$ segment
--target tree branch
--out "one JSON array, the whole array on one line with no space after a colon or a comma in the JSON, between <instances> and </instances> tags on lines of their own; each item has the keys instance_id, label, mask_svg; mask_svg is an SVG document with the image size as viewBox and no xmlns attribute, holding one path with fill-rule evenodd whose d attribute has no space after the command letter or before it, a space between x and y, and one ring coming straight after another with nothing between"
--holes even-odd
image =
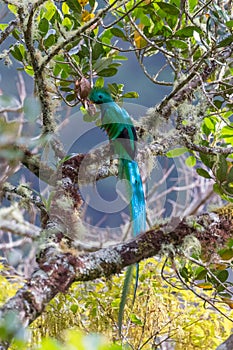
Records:
<instances>
[{"instance_id":1,"label":"tree branch","mask_svg":"<svg viewBox=\"0 0 233 350\"><path fill-rule=\"evenodd\" d=\"M17 312L20 322L25 326L31 324L43 311L48 302L59 292L64 292L68 290L71 284L75 281L88 281L103 277L108 277L119 272L125 267L150 257L167 252L175 252L177 255L182 253L182 245L188 237L193 236L199 240L205 255L211 256L216 250L220 248L219 241L223 246L232 234L233 222L227 219L232 215L233 207L228 205L228 210L224 213L208 213L198 216L188 217L182 220L178 218L174 218L168 223L140 235L128 242L101 249L95 252L79 255L69 248L61 250L58 245L58 242L46 247L41 253L38 259L39 269L35 271L30 279L0 310L0 318L4 318L8 312ZM56 230L58 238L64 235L59 226L51 222L47 225L46 232L47 236L51 230L53 235ZM7 349L8 345L4 342L0 344L0 349Z\"/></svg>"},{"instance_id":2,"label":"tree branch","mask_svg":"<svg viewBox=\"0 0 233 350\"><path fill-rule=\"evenodd\" d=\"M0 33L0 44L2 44L4 40L8 37L17 26L19 23L19 19L16 19L12 20L6 28L5 30Z\"/></svg>"},{"instance_id":3,"label":"tree branch","mask_svg":"<svg viewBox=\"0 0 233 350\"><path fill-rule=\"evenodd\" d=\"M201 66L204 62L209 56L209 52L206 53L199 62L197 66L193 67L193 68L189 74L181 83L177 85L171 93L163 99L163 100L158 106L154 108L154 116L151 112L151 117L155 118L158 112L164 119L169 119L170 116L173 109L186 100L188 96L190 96L203 82L207 80L210 75L214 72L219 65L218 61L227 60L232 55L233 49L233 44L226 49L221 51L220 50L213 60L205 64L200 73ZM199 72L199 74L196 73Z\"/></svg>"},{"instance_id":4,"label":"tree branch","mask_svg":"<svg viewBox=\"0 0 233 350\"><path fill-rule=\"evenodd\" d=\"M1 220L0 225L0 230L2 230L14 233L15 234L23 237L27 237L33 239L35 239L39 237L40 231L39 227L36 226L27 222L26 221L21 223L17 222L12 222L12 220Z\"/></svg>"}]
</instances>

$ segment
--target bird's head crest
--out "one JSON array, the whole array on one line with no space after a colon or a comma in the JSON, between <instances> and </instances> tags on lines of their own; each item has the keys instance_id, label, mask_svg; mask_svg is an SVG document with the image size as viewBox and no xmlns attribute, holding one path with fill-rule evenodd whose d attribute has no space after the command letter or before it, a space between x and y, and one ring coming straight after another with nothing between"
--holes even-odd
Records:
<instances>
[{"instance_id":1,"label":"bird's head crest","mask_svg":"<svg viewBox=\"0 0 233 350\"><path fill-rule=\"evenodd\" d=\"M105 88L97 88L97 87L92 89L89 95L89 99L96 104L101 104L110 102L114 102L113 101L112 97L109 91Z\"/></svg>"}]
</instances>

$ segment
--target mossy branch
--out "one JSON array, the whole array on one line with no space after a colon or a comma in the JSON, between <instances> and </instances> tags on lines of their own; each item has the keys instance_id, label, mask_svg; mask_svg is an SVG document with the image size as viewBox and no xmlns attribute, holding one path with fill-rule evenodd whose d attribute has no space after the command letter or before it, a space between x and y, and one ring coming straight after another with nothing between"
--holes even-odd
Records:
<instances>
[{"instance_id":1,"label":"mossy branch","mask_svg":"<svg viewBox=\"0 0 233 350\"><path fill-rule=\"evenodd\" d=\"M158 115L165 119L169 119L170 116L173 110L191 96L194 91L201 86L202 82L207 81L208 77L216 71L219 67L219 62L224 62L232 56L233 49L232 45L223 50L219 50L213 53L211 58L211 52L204 54L198 64L193 67L190 71L186 78L184 79L174 87L173 91L163 99L161 103L153 108L150 109L150 116L153 120L158 117Z\"/></svg>"},{"instance_id":2,"label":"mossy branch","mask_svg":"<svg viewBox=\"0 0 233 350\"><path fill-rule=\"evenodd\" d=\"M230 205L223 210L218 210L214 213L209 213L194 217L188 217L181 220L178 218L174 218L168 223L144 233L130 241L106 248L101 249L95 252L80 255L74 250L69 248L61 250L58 243L51 244L41 251L38 261L39 267L25 284L0 310L0 318L4 318L7 313L17 311L18 318L23 325L27 326L33 322L43 311L46 306L55 296L58 292L66 292L74 281L87 281L94 280L101 277L108 277L119 272L125 267L155 255L162 254L167 251L174 251L177 255L182 254L182 245L187 241L187 237L193 236L198 239L202 247L203 254L210 256L220 248L219 241L222 245L232 236L233 230L233 207ZM64 232L60 231L60 227L50 222L46 228L47 233L51 231L63 236ZM0 349L7 349L8 343L0 343Z\"/></svg>"}]
</instances>

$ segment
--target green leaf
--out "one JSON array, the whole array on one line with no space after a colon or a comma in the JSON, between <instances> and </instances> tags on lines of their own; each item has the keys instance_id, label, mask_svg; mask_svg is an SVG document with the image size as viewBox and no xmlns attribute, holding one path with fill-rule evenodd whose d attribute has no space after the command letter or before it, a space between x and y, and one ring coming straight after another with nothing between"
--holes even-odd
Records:
<instances>
[{"instance_id":1,"label":"green leaf","mask_svg":"<svg viewBox=\"0 0 233 350\"><path fill-rule=\"evenodd\" d=\"M22 50L20 50L19 46L20 45L16 46L10 50L11 53L14 58L19 61L22 62L24 58L22 52Z\"/></svg>"},{"instance_id":2,"label":"green leaf","mask_svg":"<svg viewBox=\"0 0 233 350\"><path fill-rule=\"evenodd\" d=\"M175 6L165 2L156 2L156 6L157 4L160 8L161 9L166 13L173 16L178 16L180 12L180 10Z\"/></svg>"},{"instance_id":3,"label":"green leaf","mask_svg":"<svg viewBox=\"0 0 233 350\"><path fill-rule=\"evenodd\" d=\"M231 167L227 175L227 182L229 183L233 183L233 167Z\"/></svg>"},{"instance_id":4,"label":"green leaf","mask_svg":"<svg viewBox=\"0 0 233 350\"><path fill-rule=\"evenodd\" d=\"M127 40L124 33L118 28L111 28L110 30L111 32L114 36L122 38L123 40Z\"/></svg>"},{"instance_id":5,"label":"green leaf","mask_svg":"<svg viewBox=\"0 0 233 350\"><path fill-rule=\"evenodd\" d=\"M71 30L73 24L71 20L67 16L63 19L62 24L63 26L67 28L67 30Z\"/></svg>"},{"instance_id":6,"label":"green leaf","mask_svg":"<svg viewBox=\"0 0 233 350\"><path fill-rule=\"evenodd\" d=\"M52 44L53 46L56 40L55 39L55 35L51 34L44 40L44 45L48 48L52 46Z\"/></svg>"},{"instance_id":7,"label":"green leaf","mask_svg":"<svg viewBox=\"0 0 233 350\"><path fill-rule=\"evenodd\" d=\"M128 57L120 55L113 55L112 58L113 56L114 60L124 60L124 61L128 60Z\"/></svg>"},{"instance_id":8,"label":"green leaf","mask_svg":"<svg viewBox=\"0 0 233 350\"><path fill-rule=\"evenodd\" d=\"M25 72L30 76L34 76L34 71L32 67L33 66L27 65L24 67Z\"/></svg>"},{"instance_id":9,"label":"green leaf","mask_svg":"<svg viewBox=\"0 0 233 350\"><path fill-rule=\"evenodd\" d=\"M112 57L108 57L110 58L99 58L95 63L93 67L96 72L98 73L102 70L108 67L112 62Z\"/></svg>"},{"instance_id":10,"label":"green leaf","mask_svg":"<svg viewBox=\"0 0 233 350\"><path fill-rule=\"evenodd\" d=\"M220 185L216 183L213 185L213 189L216 194L221 195L222 193L221 187L219 186Z\"/></svg>"},{"instance_id":11,"label":"green leaf","mask_svg":"<svg viewBox=\"0 0 233 350\"><path fill-rule=\"evenodd\" d=\"M228 278L229 274L227 270L223 270L217 273L217 277L222 283L226 281Z\"/></svg>"},{"instance_id":12,"label":"green leaf","mask_svg":"<svg viewBox=\"0 0 233 350\"><path fill-rule=\"evenodd\" d=\"M18 11L18 7L17 6L12 4L8 4L8 8L12 13L16 15Z\"/></svg>"},{"instance_id":13,"label":"green leaf","mask_svg":"<svg viewBox=\"0 0 233 350\"><path fill-rule=\"evenodd\" d=\"M119 309L120 302L120 298L115 298L117 299L113 299L111 303L111 307L114 309Z\"/></svg>"},{"instance_id":14,"label":"green leaf","mask_svg":"<svg viewBox=\"0 0 233 350\"><path fill-rule=\"evenodd\" d=\"M112 95L115 96L116 96L122 93L124 86L124 84L108 83L108 87L111 92Z\"/></svg>"},{"instance_id":15,"label":"green leaf","mask_svg":"<svg viewBox=\"0 0 233 350\"><path fill-rule=\"evenodd\" d=\"M201 127L201 131L207 136L209 136L211 134L211 130L209 129L205 123L203 123Z\"/></svg>"},{"instance_id":16,"label":"green leaf","mask_svg":"<svg viewBox=\"0 0 233 350\"><path fill-rule=\"evenodd\" d=\"M60 86L65 87L69 87L71 82L70 81L66 81L62 80L64 81L60 81Z\"/></svg>"},{"instance_id":17,"label":"green leaf","mask_svg":"<svg viewBox=\"0 0 233 350\"><path fill-rule=\"evenodd\" d=\"M89 0L89 4L91 8L95 8L94 7L96 3L96 1L94 0Z\"/></svg>"},{"instance_id":18,"label":"green leaf","mask_svg":"<svg viewBox=\"0 0 233 350\"><path fill-rule=\"evenodd\" d=\"M68 160L72 158L75 154L73 153L71 154L69 154L62 158L57 164L57 168L58 168L64 163ZM54 196L54 192L50 192L52 193L51 194L53 193L53 197ZM72 305L76 305L78 304L74 304ZM51 197L51 195L49 196ZM51 200L50 201L51 203Z\"/></svg>"},{"instance_id":19,"label":"green leaf","mask_svg":"<svg viewBox=\"0 0 233 350\"><path fill-rule=\"evenodd\" d=\"M44 338L46 339L42 340L41 347L39 347L39 349L44 350L61 350L63 348L64 350L64 344L60 344L57 340L49 338Z\"/></svg>"},{"instance_id":20,"label":"green leaf","mask_svg":"<svg viewBox=\"0 0 233 350\"><path fill-rule=\"evenodd\" d=\"M4 23L0 24L0 30L2 30L3 31L7 26L8 28L8 24L2 24Z\"/></svg>"},{"instance_id":21,"label":"green leaf","mask_svg":"<svg viewBox=\"0 0 233 350\"><path fill-rule=\"evenodd\" d=\"M193 32L196 31L200 34L202 34L202 32L198 27L194 26L186 26L186 27L179 30L175 33L175 36L182 37L191 37L193 36Z\"/></svg>"},{"instance_id":22,"label":"green leaf","mask_svg":"<svg viewBox=\"0 0 233 350\"><path fill-rule=\"evenodd\" d=\"M162 25L164 26L161 28L162 35L165 37L170 37L173 33L170 27L166 25Z\"/></svg>"},{"instance_id":23,"label":"green leaf","mask_svg":"<svg viewBox=\"0 0 233 350\"><path fill-rule=\"evenodd\" d=\"M69 7L66 2L63 2L62 5L62 10L63 14L69 14Z\"/></svg>"},{"instance_id":24,"label":"green leaf","mask_svg":"<svg viewBox=\"0 0 233 350\"><path fill-rule=\"evenodd\" d=\"M197 286L202 289L205 290L212 290L213 288L212 284L208 282L201 282L203 283L198 283Z\"/></svg>"},{"instance_id":25,"label":"green leaf","mask_svg":"<svg viewBox=\"0 0 233 350\"><path fill-rule=\"evenodd\" d=\"M172 158L177 157L185 153L186 152L188 152L188 149L184 147L179 147L181 148L176 148L167 152L166 155L168 158Z\"/></svg>"},{"instance_id":26,"label":"green leaf","mask_svg":"<svg viewBox=\"0 0 233 350\"><path fill-rule=\"evenodd\" d=\"M217 47L219 48L221 47L225 47L232 44L233 40L233 35L231 35L229 36L218 43Z\"/></svg>"},{"instance_id":27,"label":"green leaf","mask_svg":"<svg viewBox=\"0 0 233 350\"><path fill-rule=\"evenodd\" d=\"M45 7L47 11L45 12L44 16L48 21L52 21L51 20L57 11L57 9L55 5L52 1L49 1L45 3Z\"/></svg>"},{"instance_id":28,"label":"green leaf","mask_svg":"<svg viewBox=\"0 0 233 350\"><path fill-rule=\"evenodd\" d=\"M195 280L203 280L206 276L207 275L207 271L206 269L202 267L198 267L195 271Z\"/></svg>"},{"instance_id":29,"label":"green leaf","mask_svg":"<svg viewBox=\"0 0 233 350\"><path fill-rule=\"evenodd\" d=\"M219 155L218 154L217 159L215 174L217 179L221 182L225 181L227 177L228 166L227 164L226 157L223 155Z\"/></svg>"},{"instance_id":30,"label":"green leaf","mask_svg":"<svg viewBox=\"0 0 233 350\"><path fill-rule=\"evenodd\" d=\"M216 121L211 118L207 117L205 119L204 117L204 122L208 129L212 131L216 131L215 130Z\"/></svg>"},{"instance_id":31,"label":"green leaf","mask_svg":"<svg viewBox=\"0 0 233 350\"><path fill-rule=\"evenodd\" d=\"M140 95L136 92L133 91L129 92L128 92L121 96L124 98L138 98L139 96Z\"/></svg>"},{"instance_id":32,"label":"green leaf","mask_svg":"<svg viewBox=\"0 0 233 350\"><path fill-rule=\"evenodd\" d=\"M150 17L144 14L143 13L140 17L140 23L145 24L143 25L149 27L153 26L153 22Z\"/></svg>"},{"instance_id":33,"label":"green leaf","mask_svg":"<svg viewBox=\"0 0 233 350\"><path fill-rule=\"evenodd\" d=\"M98 72L98 75L101 76L108 77L113 76L117 73L117 69L115 68L107 68L105 69L101 70L103 71Z\"/></svg>"},{"instance_id":34,"label":"green leaf","mask_svg":"<svg viewBox=\"0 0 233 350\"><path fill-rule=\"evenodd\" d=\"M233 256L233 249L229 248L225 248L227 249L223 249L218 252L219 256L220 254L221 259L226 260L230 260Z\"/></svg>"},{"instance_id":35,"label":"green leaf","mask_svg":"<svg viewBox=\"0 0 233 350\"><path fill-rule=\"evenodd\" d=\"M190 0L188 1L189 5L189 9L191 13L192 13L195 8L197 5L199 1L197 0Z\"/></svg>"},{"instance_id":36,"label":"green leaf","mask_svg":"<svg viewBox=\"0 0 233 350\"><path fill-rule=\"evenodd\" d=\"M74 90L72 86L72 88L70 87L61 87L61 89L59 90L66 92L70 92Z\"/></svg>"},{"instance_id":37,"label":"green leaf","mask_svg":"<svg viewBox=\"0 0 233 350\"><path fill-rule=\"evenodd\" d=\"M233 26L233 20L230 20L225 23L228 28L232 28Z\"/></svg>"},{"instance_id":38,"label":"green leaf","mask_svg":"<svg viewBox=\"0 0 233 350\"><path fill-rule=\"evenodd\" d=\"M138 315L132 314L130 316L131 321L135 324L139 325L143 325L143 321L142 323L141 319L140 319L136 316Z\"/></svg>"},{"instance_id":39,"label":"green leaf","mask_svg":"<svg viewBox=\"0 0 233 350\"><path fill-rule=\"evenodd\" d=\"M204 165L205 165L209 168L212 169L212 168L214 165L216 161L216 156L199 152L199 154L200 158Z\"/></svg>"},{"instance_id":40,"label":"green leaf","mask_svg":"<svg viewBox=\"0 0 233 350\"><path fill-rule=\"evenodd\" d=\"M214 101L214 105L219 109L221 108L224 102L224 100L215 99Z\"/></svg>"},{"instance_id":41,"label":"green leaf","mask_svg":"<svg viewBox=\"0 0 233 350\"><path fill-rule=\"evenodd\" d=\"M233 194L233 188L232 183L228 183L224 181L224 182L221 186L225 193L226 194L227 192L227 194L232 196Z\"/></svg>"},{"instance_id":42,"label":"green leaf","mask_svg":"<svg viewBox=\"0 0 233 350\"><path fill-rule=\"evenodd\" d=\"M179 272L180 272L180 275L185 279L186 283L189 279L190 274L189 271L186 266L185 266L181 268Z\"/></svg>"},{"instance_id":43,"label":"green leaf","mask_svg":"<svg viewBox=\"0 0 233 350\"><path fill-rule=\"evenodd\" d=\"M170 39L165 42L169 45L170 48L176 48L180 49L184 50L182 49L186 49L188 48L188 44L185 42L181 40L175 39Z\"/></svg>"},{"instance_id":44,"label":"green leaf","mask_svg":"<svg viewBox=\"0 0 233 350\"><path fill-rule=\"evenodd\" d=\"M232 138L233 136L233 126L225 126L221 129L220 136L225 139L226 138Z\"/></svg>"},{"instance_id":45,"label":"green leaf","mask_svg":"<svg viewBox=\"0 0 233 350\"><path fill-rule=\"evenodd\" d=\"M95 83L95 87L101 88L104 87L104 78L103 77L99 77L96 81Z\"/></svg>"},{"instance_id":46,"label":"green leaf","mask_svg":"<svg viewBox=\"0 0 233 350\"><path fill-rule=\"evenodd\" d=\"M16 28L17 29L14 29L12 33L13 37L17 40L20 40L20 36L21 32Z\"/></svg>"},{"instance_id":47,"label":"green leaf","mask_svg":"<svg viewBox=\"0 0 233 350\"><path fill-rule=\"evenodd\" d=\"M58 76L62 69L61 65L57 64L54 66L53 73L55 76Z\"/></svg>"},{"instance_id":48,"label":"green leaf","mask_svg":"<svg viewBox=\"0 0 233 350\"><path fill-rule=\"evenodd\" d=\"M75 314L76 314L78 310L78 305L76 304L72 304L70 308L74 315Z\"/></svg>"},{"instance_id":49,"label":"green leaf","mask_svg":"<svg viewBox=\"0 0 233 350\"><path fill-rule=\"evenodd\" d=\"M204 169L202 168L197 168L196 171L198 174L199 175L205 178L210 179L211 177L209 173Z\"/></svg>"},{"instance_id":50,"label":"green leaf","mask_svg":"<svg viewBox=\"0 0 233 350\"><path fill-rule=\"evenodd\" d=\"M82 8L79 3L78 1L71 0L67 0L66 2L71 10L73 10L75 14L80 14L82 10Z\"/></svg>"},{"instance_id":51,"label":"green leaf","mask_svg":"<svg viewBox=\"0 0 233 350\"><path fill-rule=\"evenodd\" d=\"M68 94L65 99L66 99L67 102L70 102L76 99L76 95L74 94Z\"/></svg>"},{"instance_id":52,"label":"green leaf","mask_svg":"<svg viewBox=\"0 0 233 350\"><path fill-rule=\"evenodd\" d=\"M98 42L96 42L93 47L93 60L97 60L103 53L104 55L104 49L102 44Z\"/></svg>"},{"instance_id":53,"label":"green leaf","mask_svg":"<svg viewBox=\"0 0 233 350\"><path fill-rule=\"evenodd\" d=\"M44 37L46 35L49 29L49 23L47 19L46 18L42 18L39 23L38 28L41 33Z\"/></svg>"},{"instance_id":54,"label":"green leaf","mask_svg":"<svg viewBox=\"0 0 233 350\"><path fill-rule=\"evenodd\" d=\"M192 156L190 156L187 158L186 158L185 162L187 166L192 167L196 165L196 158L195 157L191 155Z\"/></svg>"}]
</instances>

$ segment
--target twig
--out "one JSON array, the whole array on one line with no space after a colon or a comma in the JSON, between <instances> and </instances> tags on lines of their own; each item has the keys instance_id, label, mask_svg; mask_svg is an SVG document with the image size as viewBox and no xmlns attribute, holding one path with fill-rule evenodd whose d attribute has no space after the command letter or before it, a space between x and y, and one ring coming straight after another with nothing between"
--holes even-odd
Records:
<instances>
[{"instance_id":1,"label":"twig","mask_svg":"<svg viewBox=\"0 0 233 350\"><path fill-rule=\"evenodd\" d=\"M183 285L194 294L199 298L203 300L203 301L211 306L218 312L223 316L229 320L229 321L233 322L233 319L232 319L228 316L220 309L216 307L212 301L210 301L210 299L196 292L194 288L192 288L188 285L180 274L174 263L174 267L176 271L177 276L180 280ZM216 276L215 277L216 279Z\"/></svg>"},{"instance_id":2,"label":"twig","mask_svg":"<svg viewBox=\"0 0 233 350\"><path fill-rule=\"evenodd\" d=\"M18 223L11 220L1 220L0 225L0 230L2 230L10 232L16 235L17 235L30 238L34 240L35 239L39 237L41 229L40 228L25 221L24 223Z\"/></svg>"},{"instance_id":3,"label":"twig","mask_svg":"<svg viewBox=\"0 0 233 350\"><path fill-rule=\"evenodd\" d=\"M2 43L12 32L18 25L20 21L19 22L19 18L12 20L9 24L0 34L0 44L2 44Z\"/></svg>"}]
</instances>

